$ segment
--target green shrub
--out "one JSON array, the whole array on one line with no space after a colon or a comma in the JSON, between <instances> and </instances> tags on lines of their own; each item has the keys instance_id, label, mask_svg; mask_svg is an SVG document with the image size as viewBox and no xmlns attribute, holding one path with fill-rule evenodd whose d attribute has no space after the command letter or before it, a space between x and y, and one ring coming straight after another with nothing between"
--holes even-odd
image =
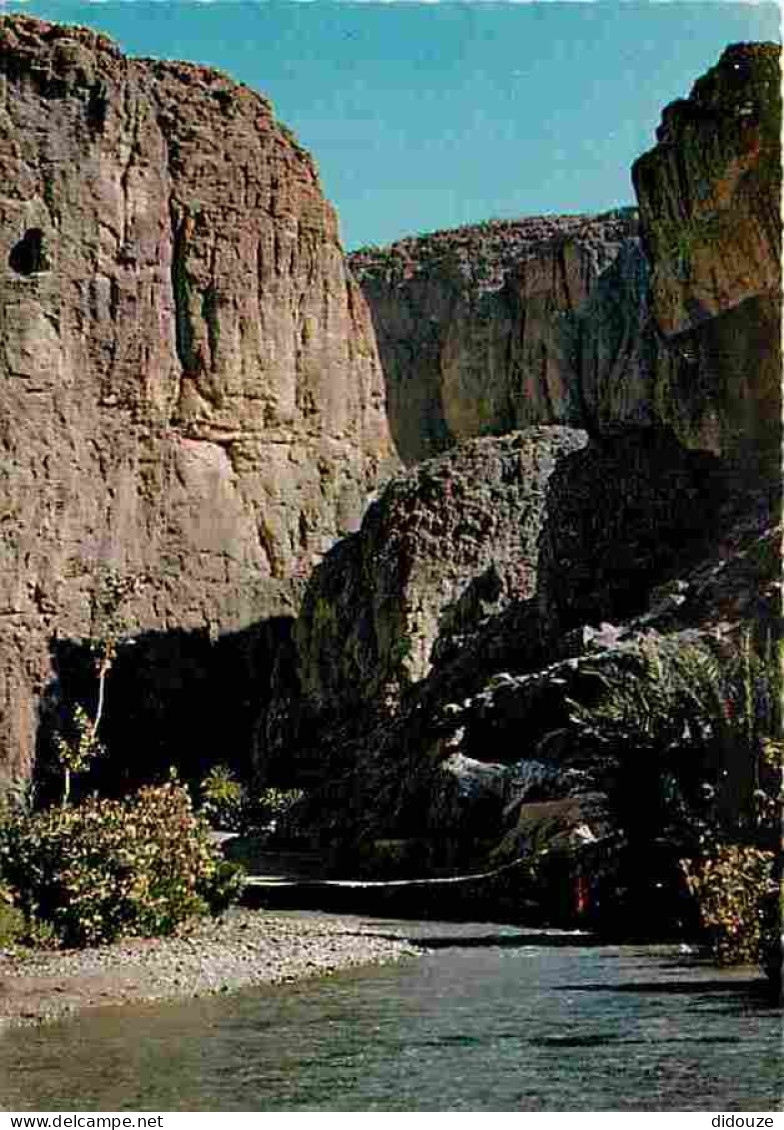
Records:
<instances>
[{"instance_id":1,"label":"green shrub","mask_svg":"<svg viewBox=\"0 0 784 1130\"><path fill-rule=\"evenodd\" d=\"M246 834L261 833L271 833L282 828L291 809L301 800L304 792L300 789L283 789L267 787L254 794L240 782L229 767L220 763L211 769L200 785L200 791L203 799L200 811L213 828Z\"/></svg>"},{"instance_id":2,"label":"green shrub","mask_svg":"<svg viewBox=\"0 0 784 1130\"><path fill-rule=\"evenodd\" d=\"M121 935L153 936L170 933L190 915L221 910L238 892L241 882L239 870L224 861L211 841L206 823L193 812L187 790L174 779L159 787L146 787L124 800L92 798L78 806L12 816L0 830L0 874L13 890L16 903L31 926L49 923L61 945L82 946L108 942Z\"/></svg>"},{"instance_id":3,"label":"green shrub","mask_svg":"<svg viewBox=\"0 0 784 1130\"><path fill-rule=\"evenodd\" d=\"M703 925L707 932L716 961L722 965L759 962L763 956L763 932L766 925L765 916L772 886L773 853L742 845L724 844L717 848L712 856L696 861L683 861L689 889L697 900Z\"/></svg>"},{"instance_id":4,"label":"green shrub","mask_svg":"<svg viewBox=\"0 0 784 1130\"><path fill-rule=\"evenodd\" d=\"M9 887L0 881L0 949L7 948L22 940L26 933L24 916L14 904L13 893Z\"/></svg>"},{"instance_id":5,"label":"green shrub","mask_svg":"<svg viewBox=\"0 0 784 1130\"><path fill-rule=\"evenodd\" d=\"M584 667L583 673L594 676L599 698L592 706L569 700L571 723L582 744L609 755L639 789L643 772L657 784L656 790L677 798L678 806L669 799L667 816L671 819L680 805L679 818L695 827L705 820L710 826L703 840L714 836L718 844L738 837L770 848L774 831L780 819L780 789L783 746L780 739L784 657L772 640L755 647L748 632L727 654L697 645L673 648L665 642L645 644L639 653L624 656L605 669ZM701 788L704 801L695 799Z\"/></svg>"},{"instance_id":6,"label":"green shrub","mask_svg":"<svg viewBox=\"0 0 784 1130\"><path fill-rule=\"evenodd\" d=\"M608 764L606 788L627 849L642 869L655 844L662 843L686 873L689 888L717 960L723 964L761 960L766 969L773 964L763 954L776 948L778 933L774 865L780 842L782 762L781 715L784 698L784 656L781 644L765 632L757 643L749 628L734 645L674 647L666 641L646 644L637 655L619 656L615 663L582 670L594 676L594 702L569 701L571 728L585 748L604 754Z\"/></svg>"},{"instance_id":7,"label":"green shrub","mask_svg":"<svg viewBox=\"0 0 784 1130\"><path fill-rule=\"evenodd\" d=\"M203 800L200 812L209 822L212 827L229 831L242 831L245 821L245 810L247 806L247 794L245 789L228 766L221 764L212 767L206 777L201 781L200 790Z\"/></svg>"},{"instance_id":8,"label":"green shrub","mask_svg":"<svg viewBox=\"0 0 784 1130\"><path fill-rule=\"evenodd\" d=\"M285 833L291 812L304 796L303 790L298 788L282 789L270 786L262 789L252 802L253 826L271 832Z\"/></svg>"}]
</instances>

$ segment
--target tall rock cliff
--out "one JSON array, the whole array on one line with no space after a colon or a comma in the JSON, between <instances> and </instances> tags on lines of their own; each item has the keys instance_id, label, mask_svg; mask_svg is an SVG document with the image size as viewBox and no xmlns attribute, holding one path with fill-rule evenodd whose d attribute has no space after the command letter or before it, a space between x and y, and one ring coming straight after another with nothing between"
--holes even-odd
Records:
<instances>
[{"instance_id":1,"label":"tall rock cliff","mask_svg":"<svg viewBox=\"0 0 784 1130\"><path fill-rule=\"evenodd\" d=\"M337 536L357 526L368 495L393 461L372 327L359 289L346 274L334 211L323 197L313 163L259 95L202 66L125 58L111 41L93 31L4 16L0 20L0 733L0 766L6 773L25 772L33 755L41 706L60 641L98 635L120 613L125 632L202 632L206 640L297 611L297 577L308 572ZM231 716L234 690L217 709Z\"/></svg>"},{"instance_id":2,"label":"tall rock cliff","mask_svg":"<svg viewBox=\"0 0 784 1130\"><path fill-rule=\"evenodd\" d=\"M386 248L363 248L348 259L372 310L387 387L390 423L401 457L409 462L430 456L461 440L543 422L565 424L596 432L620 426L665 425L685 446L719 455L742 475L778 474L781 389L781 113L779 48L771 43L729 47L717 65L696 82L690 96L665 108L656 147L637 161L632 172L640 207L599 216L550 216L489 223L402 240Z\"/></svg>"},{"instance_id":3,"label":"tall rock cliff","mask_svg":"<svg viewBox=\"0 0 784 1130\"><path fill-rule=\"evenodd\" d=\"M463 440L545 422L595 429L622 424L644 425L654 421L655 375L669 364L650 311L647 262L641 250L635 209L623 209L603 216L548 216L488 223L399 241L387 248L366 248L348 258L372 311L387 388L390 425L400 456L407 462L425 458Z\"/></svg>"},{"instance_id":4,"label":"tall rock cliff","mask_svg":"<svg viewBox=\"0 0 784 1130\"><path fill-rule=\"evenodd\" d=\"M652 264L652 306L658 325L677 363L659 388L659 411L685 445L719 453L745 474L781 475L781 90L780 49L772 44L738 44L727 49L717 64L695 83L688 99L678 100L664 110L655 148L638 159L633 170L645 247Z\"/></svg>"}]
</instances>

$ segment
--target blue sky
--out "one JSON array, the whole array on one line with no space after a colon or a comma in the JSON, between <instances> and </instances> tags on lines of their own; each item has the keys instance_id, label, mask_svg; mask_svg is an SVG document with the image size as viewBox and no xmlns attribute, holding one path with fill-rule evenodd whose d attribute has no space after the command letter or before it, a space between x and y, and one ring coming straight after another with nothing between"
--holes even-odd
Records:
<instances>
[{"instance_id":1,"label":"blue sky","mask_svg":"<svg viewBox=\"0 0 784 1130\"><path fill-rule=\"evenodd\" d=\"M345 244L384 243L401 236L490 218L560 212L599 211L634 201L629 172L634 158L652 145L662 106L681 96L731 41L781 38L779 4L706 0L700 3L623 1L506 3L483 0L431 3L361 0L212 0L107 0L89 3L70 0L0 0L0 8L95 26L111 34L131 54L187 59L212 64L270 96L278 113L316 158L327 196L337 205Z\"/></svg>"}]
</instances>

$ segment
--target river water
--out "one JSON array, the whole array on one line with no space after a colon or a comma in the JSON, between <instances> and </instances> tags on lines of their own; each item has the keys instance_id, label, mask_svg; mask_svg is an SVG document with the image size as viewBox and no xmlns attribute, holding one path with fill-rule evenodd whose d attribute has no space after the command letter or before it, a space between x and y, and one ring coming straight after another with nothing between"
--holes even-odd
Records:
<instances>
[{"instance_id":1,"label":"river water","mask_svg":"<svg viewBox=\"0 0 784 1130\"><path fill-rule=\"evenodd\" d=\"M676 947L593 946L576 937L534 935L509 926L401 922L388 923L389 932L431 943L431 953L393 966L349 972L316 981L182 1003L111 1008L42 1028L11 1031L0 1037L0 1076L5 1110L106 1111L616 1111L627 1110L769 1111L782 1109L782 1017L750 969L721 972Z\"/></svg>"}]
</instances>

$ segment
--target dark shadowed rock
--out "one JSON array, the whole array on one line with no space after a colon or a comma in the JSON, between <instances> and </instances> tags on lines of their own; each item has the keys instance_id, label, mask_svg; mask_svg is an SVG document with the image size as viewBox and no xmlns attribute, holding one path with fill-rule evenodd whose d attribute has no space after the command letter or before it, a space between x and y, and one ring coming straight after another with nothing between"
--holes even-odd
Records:
<instances>
[{"instance_id":1,"label":"dark shadowed rock","mask_svg":"<svg viewBox=\"0 0 784 1130\"><path fill-rule=\"evenodd\" d=\"M438 657L464 646L485 619L532 597L536 593L540 535L547 518L548 481L562 460L585 445L587 437L581 431L555 427L530 429L501 438L475 440L419 465L391 482L366 515L359 532L336 546L312 575L294 633L297 650L296 677L267 715L265 759L279 760L278 750L295 760L308 748L326 742L329 726L358 725L368 709L394 715L403 692L426 677Z\"/></svg>"},{"instance_id":2,"label":"dark shadowed rock","mask_svg":"<svg viewBox=\"0 0 784 1130\"><path fill-rule=\"evenodd\" d=\"M596 673L633 660L652 644L674 654L686 647L722 647L755 621L775 632L780 623L781 589L779 556L782 528L762 498L757 508L727 516L725 529L702 559L648 592L647 607L626 621L573 630L543 650L521 648L518 629L537 630L531 602L509 608L482 624L464 648L435 666L428 676L404 695L395 715L379 718L367 713L358 727L325 727L316 746L326 767L333 765L302 811L303 824L322 845L330 845L337 868L349 875L361 856L365 868L379 860L377 842L417 840L421 874L445 869L479 868L540 849L546 841L568 853L601 839L609 831L601 795L610 767L591 750L580 747L569 728L570 699L583 700L596 689ZM384 859L384 875L392 874L389 854ZM586 820L584 804L599 816ZM593 840L580 827L587 823Z\"/></svg>"},{"instance_id":3,"label":"dark shadowed rock","mask_svg":"<svg viewBox=\"0 0 784 1130\"><path fill-rule=\"evenodd\" d=\"M540 543L539 578L539 606L550 641L579 625L626 620L644 610L651 589L672 574L705 556L721 525L721 513L729 487L720 463L714 456L685 451L669 433L650 428L624 430L594 438L586 448L561 463L549 483L548 519Z\"/></svg>"}]
</instances>

